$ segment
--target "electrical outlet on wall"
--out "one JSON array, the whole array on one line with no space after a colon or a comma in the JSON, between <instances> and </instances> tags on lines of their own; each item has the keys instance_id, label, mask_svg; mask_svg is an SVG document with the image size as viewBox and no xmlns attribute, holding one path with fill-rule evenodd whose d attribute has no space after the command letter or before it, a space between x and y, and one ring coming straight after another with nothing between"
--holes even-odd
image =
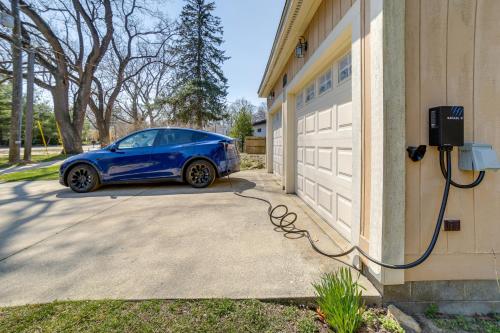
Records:
<instances>
[{"instance_id":1,"label":"electrical outlet on wall","mask_svg":"<svg viewBox=\"0 0 500 333\"><path fill-rule=\"evenodd\" d=\"M445 219L444 222L444 231L460 231L460 220L456 219Z\"/></svg>"}]
</instances>

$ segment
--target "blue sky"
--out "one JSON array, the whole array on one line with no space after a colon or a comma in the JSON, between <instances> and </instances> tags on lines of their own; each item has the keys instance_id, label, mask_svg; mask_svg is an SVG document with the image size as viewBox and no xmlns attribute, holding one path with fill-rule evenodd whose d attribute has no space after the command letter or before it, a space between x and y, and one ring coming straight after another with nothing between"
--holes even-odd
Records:
<instances>
[{"instance_id":1,"label":"blue sky","mask_svg":"<svg viewBox=\"0 0 500 333\"><path fill-rule=\"evenodd\" d=\"M229 87L228 102L244 97L256 105L265 100L258 98L257 92L267 61L270 52L285 0L215 0L216 8L215 14L221 18L224 29L225 49L227 55L231 57L224 65L224 71L228 81ZM165 9L173 19L179 14L183 4L183 0L169 0L167 4L173 7Z\"/></svg>"}]
</instances>

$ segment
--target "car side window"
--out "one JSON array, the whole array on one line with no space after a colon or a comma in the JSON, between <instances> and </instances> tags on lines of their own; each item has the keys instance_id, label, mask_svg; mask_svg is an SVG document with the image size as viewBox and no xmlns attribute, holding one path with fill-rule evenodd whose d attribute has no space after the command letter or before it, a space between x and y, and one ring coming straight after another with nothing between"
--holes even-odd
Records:
<instances>
[{"instance_id":1,"label":"car side window","mask_svg":"<svg viewBox=\"0 0 500 333\"><path fill-rule=\"evenodd\" d=\"M158 130L150 130L146 131L143 131L132 135L126 138L119 143L118 149L125 149L140 148L151 147L153 144L158 133Z\"/></svg>"},{"instance_id":2,"label":"car side window","mask_svg":"<svg viewBox=\"0 0 500 333\"><path fill-rule=\"evenodd\" d=\"M161 130L159 134L158 135L155 145L156 146L165 146L169 145L173 138L173 135L171 130Z\"/></svg>"},{"instance_id":3,"label":"car side window","mask_svg":"<svg viewBox=\"0 0 500 333\"><path fill-rule=\"evenodd\" d=\"M204 133L194 131L178 129L173 129L171 130L165 130L164 136L166 136L166 140L162 139L161 142L167 141L169 145L178 145L192 143L204 140L209 136ZM157 144L160 145L160 143Z\"/></svg>"}]
</instances>

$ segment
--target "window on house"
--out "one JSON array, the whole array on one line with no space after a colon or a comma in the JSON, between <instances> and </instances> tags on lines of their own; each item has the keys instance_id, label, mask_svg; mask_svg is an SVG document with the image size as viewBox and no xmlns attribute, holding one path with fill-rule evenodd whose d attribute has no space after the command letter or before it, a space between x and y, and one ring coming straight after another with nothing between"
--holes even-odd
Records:
<instances>
[{"instance_id":1,"label":"window on house","mask_svg":"<svg viewBox=\"0 0 500 333\"><path fill-rule=\"evenodd\" d=\"M348 53L347 55L342 58L339 62L338 69L338 82L340 83L345 81L350 78L352 73L351 58L351 53Z\"/></svg>"},{"instance_id":2,"label":"window on house","mask_svg":"<svg viewBox=\"0 0 500 333\"><path fill-rule=\"evenodd\" d=\"M320 95L324 93L332 88L332 71L330 68L327 72L320 76L318 81L319 89L319 93Z\"/></svg>"},{"instance_id":3,"label":"window on house","mask_svg":"<svg viewBox=\"0 0 500 333\"><path fill-rule=\"evenodd\" d=\"M302 108L304 104L303 95L303 91L299 92L296 96L296 108L297 110Z\"/></svg>"},{"instance_id":4,"label":"window on house","mask_svg":"<svg viewBox=\"0 0 500 333\"><path fill-rule=\"evenodd\" d=\"M263 132L262 131L262 128L258 128L257 131L259 133Z\"/></svg>"},{"instance_id":5,"label":"window on house","mask_svg":"<svg viewBox=\"0 0 500 333\"><path fill-rule=\"evenodd\" d=\"M306 92L305 101L306 103L312 100L315 96L315 86L314 82L306 88Z\"/></svg>"}]
</instances>

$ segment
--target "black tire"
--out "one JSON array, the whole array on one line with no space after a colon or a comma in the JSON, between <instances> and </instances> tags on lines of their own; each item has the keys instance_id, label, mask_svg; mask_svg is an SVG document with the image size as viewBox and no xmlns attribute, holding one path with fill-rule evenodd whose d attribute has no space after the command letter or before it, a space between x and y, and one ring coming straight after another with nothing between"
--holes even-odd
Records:
<instances>
[{"instance_id":1,"label":"black tire","mask_svg":"<svg viewBox=\"0 0 500 333\"><path fill-rule=\"evenodd\" d=\"M97 173L95 169L91 166L87 164L78 164L71 168L67 175L67 183L70 188L75 192L79 193L83 193L90 192L96 189L99 185L99 178Z\"/></svg>"},{"instance_id":2,"label":"black tire","mask_svg":"<svg viewBox=\"0 0 500 333\"><path fill-rule=\"evenodd\" d=\"M185 179L192 187L197 188L204 188L212 184L215 180L216 176L215 170L211 163L205 160L194 160L187 166L185 174Z\"/></svg>"}]
</instances>

